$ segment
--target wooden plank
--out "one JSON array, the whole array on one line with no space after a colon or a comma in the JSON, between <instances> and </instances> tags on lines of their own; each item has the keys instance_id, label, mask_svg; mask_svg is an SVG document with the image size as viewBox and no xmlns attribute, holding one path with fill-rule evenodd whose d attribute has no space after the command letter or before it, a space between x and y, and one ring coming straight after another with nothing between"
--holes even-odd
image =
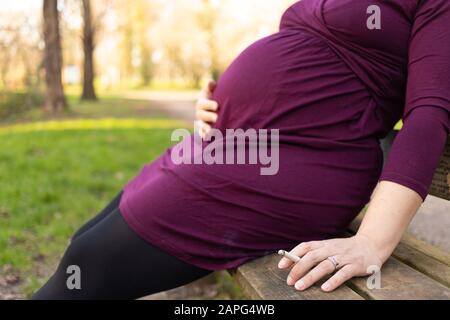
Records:
<instances>
[{"instance_id":1,"label":"wooden plank","mask_svg":"<svg viewBox=\"0 0 450 320\"><path fill-rule=\"evenodd\" d=\"M450 267L447 265L403 243L400 243L395 250L393 254L394 257L413 268L423 273L433 279L437 281L450 288Z\"/></svg>"},{"instance_id":2,"label":"wooden plank","mask_svg":"<svg viewBox=\"0 0 450 320\"><path fill-rule=\"evenodd\" d=\"M235 273L236 279L243 289L244 293L252 299L261 300L362 300L363 298L347 286L343 286L332 293L325 293L320 288L321 283L314 286L302 292L298 291L293 287L286 284L286 279L288 274L288 270L282 270L278 269L277 265L280 259L279 255L268 255L250 262L238 268Z\"/></svg>"},{"instance_id":3,"label":"wooden plank","mask_svg":"<svg viewBox=\"0 0 450 320\"><path fill-rule=\"evenodd\" d=\"M446 300L450 299L450 289L394 258L390 258L385 264L381 271L381 289L369 289L366 284L367 278L355 278L349 281L349 286L362 295L370 299L385 300Z\"/></svg>"},{"instance_id":4,"label":"wooden plank","mask_svg":"<svg viewBox=\"0 0 450 320\"><path fill-rule=\"evenodd\" d=\"M439 248L417 238L409 233L405 233L402 239L402 242L415 249L422 252L427 255L443 263L448 266L450 266L450 254L447 252Z\"/></svg>"}]
</instances>

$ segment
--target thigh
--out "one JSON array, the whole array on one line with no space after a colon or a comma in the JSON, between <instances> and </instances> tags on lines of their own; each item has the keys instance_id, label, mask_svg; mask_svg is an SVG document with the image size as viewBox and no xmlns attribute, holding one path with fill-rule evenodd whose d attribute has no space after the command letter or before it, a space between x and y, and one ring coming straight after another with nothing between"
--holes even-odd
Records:
<instances>
[{"instance_id":1,"label":"thigh","mask_svg":"<svg viewBox=\"0 0 450 320\"><path fill-rule=\"evenodd\" d=\"M119 207L120 202L123 192L124 191L121 191L114 197L112 201L95 216L76 231L71 240L73 241L100 221Z\"/></svg>"},{"instance_id":2,"label":"thigh","mask_svg":"<svg viewBox=\"0 0 450 320\"><path fill-rule=\"evenodd\" d=\"M135 299L151 294L171 289L191 282L208 275L211 271L198 268L182 261L151 245L132 231L123 219L120 211L117 209L72 242L61 261L56 272L44 287L35 294L33 299ZM78 266L80 271L81 289L68 290L66 282L69 276L66 271L70 266Z\"/></svg>"}]
</instances>

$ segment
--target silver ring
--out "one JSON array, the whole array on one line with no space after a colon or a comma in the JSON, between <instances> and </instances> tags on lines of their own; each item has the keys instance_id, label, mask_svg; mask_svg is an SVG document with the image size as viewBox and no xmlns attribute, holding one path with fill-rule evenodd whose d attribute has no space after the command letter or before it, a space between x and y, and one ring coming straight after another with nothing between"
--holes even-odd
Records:
<instances>
[{"instance_id":1,"label":"silver ring","mask_svg":"<svg viewBox=\"0 0 450 320\"><path fill-rule=\"evenodd\" d=\"M332 257L328 257L327 260L331 262L333 265L336 271L337 267L338 269L339 263L336 258L336 256L330 256Z\"/></svg>"}]
</instances>

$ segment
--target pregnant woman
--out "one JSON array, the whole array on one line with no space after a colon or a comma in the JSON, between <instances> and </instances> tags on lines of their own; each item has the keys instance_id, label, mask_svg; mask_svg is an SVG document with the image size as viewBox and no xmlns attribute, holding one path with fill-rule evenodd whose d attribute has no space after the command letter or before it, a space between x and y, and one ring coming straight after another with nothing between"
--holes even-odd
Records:
<instances>
[{"instance_id":1,"label":"pregnant woman","mask_svg":"<svg viewBox=\"0 0 450 320\"><path fill-rule=\"evenodd\" d=\"M173 148L168 149L161 157L146 166L103 211L75 234L55 273L33 299L63 299L136 298L189 283L213 271L236 267L252 259L284 249L302 258L296 265L284 258L280 260L279 268L290 268L287 284L303 291L320 279L333 274L322 286L323 291L332 291L352 277L366 275L370 266L382 266L394 250L407 226L426 196L449 133L450 119L450 0L303 0L292 5L282 17L279 32L257 41L238 56L219 80L208 100L200 100L198 116L204 120L201 133L206 134L211 127L223 131L229 128L279 129L279 171L273 175L260 175L260 165L174 164L171 158ZM405 125L396 138L385 168L379 142L402 117ZM368 202L368 211L357 234L349 238L338 237ZM79 268L80 282L68 287L71 265Z\"/></svg>"}]
</instances>

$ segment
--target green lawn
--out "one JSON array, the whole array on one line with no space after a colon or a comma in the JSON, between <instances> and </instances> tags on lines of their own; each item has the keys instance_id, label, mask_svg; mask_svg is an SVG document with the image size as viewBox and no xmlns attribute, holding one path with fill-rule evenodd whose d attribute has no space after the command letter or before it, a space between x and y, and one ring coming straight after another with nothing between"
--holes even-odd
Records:
<instances>
[{"instance_id":1,"label":"green lawn","mask_svg":"<svg viewBox=\"0 0 450 320\"><path fill-rule=\"evenodd\" d=\"M70 236L81 224L102 208L121 188L131 178L137 174L142 165L158 156L170 143L170 129L113 129L109 130L88 130L48 131L6 134L0 134L0 265L10 264L21 273L26 295L36 289L42 280L35 273L37 266L53 266L65 247Z\"/></svg>"},{"instance_id":2,"label":"green lawn","mask_svg":"<svg viewBox=\"0 0 450 320\"><path fill-rule=\"evenodd\" d=\"M128 99L118 95L107 94L109 95L102 96L100 100L96 101L80 101L78 95L67 95L67 101L70 107L69 110L62 114L56 115L45 113L42 108L33 107L21 105L17 107L18 112L12 112L13 108L9 104L14 103L20 98L11 98L8 104L1 105L2 100L0 98L0 125L47 120L72 119L77 118L95 118L109 117L122 118L126 117L143 118L156 117L160 118L166 116L159 111L152 109L148 101L136 99ZM1 111L8 108L10 112L3 115Z\"/></svg>"}]
</instances>

